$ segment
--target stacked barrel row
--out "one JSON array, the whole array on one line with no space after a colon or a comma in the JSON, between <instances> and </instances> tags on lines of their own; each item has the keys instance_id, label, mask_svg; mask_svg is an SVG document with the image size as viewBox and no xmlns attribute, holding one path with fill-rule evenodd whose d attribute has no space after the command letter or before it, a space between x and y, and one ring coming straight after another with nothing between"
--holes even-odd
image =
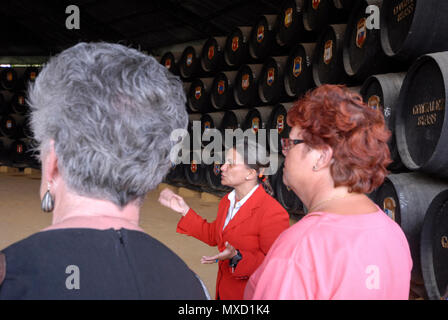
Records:
<instances>
[{"instance_id":1,"label":"stacked barrel row","mask_svg":"<svg viewBox=\"0 0 448 320\"><path fill-rule=\"evenodd\" d=\"M189 46L180 52L167 52L160 62L183 79L188 100L187 108L191 119L201 121L201 129L212 128L251 128L255 131L261 128L276 128L282 137L287 137L286 114L278 111L282 108L287 111L295 100L314 87L325 83L344 84L359 92L369 106L382 111L392 135L389 145L393 162L389 168L391 172L384 184L370 196L384 211L402 227L410 244L414 265L412 276L414 284L425 284L422 296L437 299L446 293L448 285L448 120L446 109L446 96L448 92L448 0L299 0L283 2L277 15L263 15L249 27L237 27L228 35L209 38L199 46ZM289 207L283 200L283 205L295 211L301 202L282 184L281 168L278 174L271 177L277 198L282 203L282 197L295 204ZM190 171L186 165L185 174Z\"/></svg>"},{"instance_id":2,"label":"stacked barrel row","mask_svg":"<svg viewBox=\"0 0 448 320\"><path fill-rule=\"evenodd\" d=\"M30 81L34 81L39 71L37 67L20 67L16 68L8 67L2 67L0 70L0 165L19 167L39 167L39 165L32 155L31 149L32 147L32 140L29 128L28 114L29 108L26 101L26 92L27 86Z\"/></svg>"}]
</instances>

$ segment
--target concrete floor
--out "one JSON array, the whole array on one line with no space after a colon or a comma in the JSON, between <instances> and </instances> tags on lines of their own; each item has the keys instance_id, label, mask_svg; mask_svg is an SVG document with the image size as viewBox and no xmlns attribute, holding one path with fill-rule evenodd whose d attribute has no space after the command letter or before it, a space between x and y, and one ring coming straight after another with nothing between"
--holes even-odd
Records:
<instances>
[{"instance_id":1,"label":"concrete floor","mask_svg":"<svg viewBox=\"0 0 448 320\"><path fill-rule=\"evenodd\" d=\"M40 184L40 174L37 172L29 175L22 173L0 173L0 250L13 243L41 230L51 224L51 214L46 214L40 210L40 201L38 193ZM159 188L149 193L144 203L140 216L140 226L149 234L163 243L181 257L190 268L199 275L206 285L213 300L215 293L215 285L217 273L217 264L207 265L201 265L200 260L203 255L215 255L217 251L216 247L210 247L194 238L176 233L176 226L180 218L179 214L160 205L157 200L163 186L159 186ZM201 194L183 189L177 189L191 207L204 218L211 222L215 219L217 211L219 199L213 196L209 197L208 194Z\"/></svg>"}]
</instances>

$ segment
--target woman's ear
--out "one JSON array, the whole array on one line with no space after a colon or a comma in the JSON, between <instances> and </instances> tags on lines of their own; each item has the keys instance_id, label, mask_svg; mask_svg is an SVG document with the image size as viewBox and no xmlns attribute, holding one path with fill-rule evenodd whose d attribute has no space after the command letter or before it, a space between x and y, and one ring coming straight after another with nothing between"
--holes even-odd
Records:
<instances>
[{"instance_id":1,"label":"woman's ear","mask_svg":"<svg viewBox=\"0 0 448 320\"><path fill-rule=\"evenodd\" d=\"M56 178L59 178L58 161L55 150L54 144L54 140L51 140L49 144L45 149L44 153L44 157L42 160L42 175L43 181L47 182L45 183L51 182L53 183L59 179Z\"/></svg>"},{"instance_id":2,"label":"woman's ear","mask_svg":"<svg viewBox=\"0 0 448 320\"><path fill-rule=\"evenodd\" d=\"M328 167L331 165L333 158L333 149L329 146L327 145L322 148L318 149L319 155L315 165L313 168L313 171L316 167L315 171L317 171L320 169Z\"/></svg>"}]
</instances>

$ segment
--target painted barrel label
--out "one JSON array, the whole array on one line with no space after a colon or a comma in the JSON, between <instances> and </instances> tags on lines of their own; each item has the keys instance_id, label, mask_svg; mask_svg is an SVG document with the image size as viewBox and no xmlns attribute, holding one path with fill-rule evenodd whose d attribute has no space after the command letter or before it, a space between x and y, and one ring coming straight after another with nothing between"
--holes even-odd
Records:
<instances>
[{"instance_id":1,"label":"painted barrel label","mask_svg":"<svg viewBox=\"0 0 448 320\"><path fill-rule=\"evenodd\" d=\"M218 83L217 88L218 94L221 95L225 92L225 82L222 80L221 79Z\"/></svg>"},{"instance_id":2,"label":"painted barrel label","mask_svg":"<svg viewBox=\"0 0 448 320\"><path fill-rule=\"evenodd\" d=\"M331 40L327 40L324 46L324 52L323 59L324 63L328 65L331 61L333 56L333 41Z\"/></svg>"},{"instance_id":3,"label":"painted barrel label","mask_svg":"<svg viewBox=\"0 0 448 320\"><path fill-rule=\"evenodd\" d=\"M365 18L361 18L358 22L357 26L356 45L358 48L362 48L365 42L367 35L366 19Z\"/></svg>"},{"instance_id":4,"label":"painted barrel label","mask_svg":"<svg viewBox=\"0 0 448 320\"><path fill-rule=\"evenodd\" d=\"M287 29L292 24L293 16L293 8L287 8L284 13L285 14L284 21L284 25Z\"/></svg>"},{"instance_id":5,"label":"painted barrel label","mask_svg":"<svg viewBox=\"0 0 448 320\"><path fill-rule=\"evenodd\" d=\"M302 70L302 57L300 56L294 58L293 69L293 74L296 78L301 74Z\"/></svg>"},{"instance_id":6,"label":"painted barrel label","mask_svg":"<svg viewBox=\"0 0 448 320\"><path fill-rule=\"evenodd\" d=\"M249 79L249 74L244 74L243 73L242 78L241 86L243 90L247 90L247 88L248 88L250 84Z\"/></svg>"},{"instance_id":7,"label":"painted barrel label","mask_svg":"<svg viewBox=\"0 0 448 320\"><path fill-rule=\"evenodd\" d=\"M264 37L264 33L265 29L264 25L259 25L257 29L257 42L260 43L263 41Z\"/></svg>"},{"instance_id":8,"label":"painted barrel label","mask_svg":"<svg viewBox=\"0 0 448 320\"><path fill-rule=\"evenodd\" d=\"M383 204L383 209L386 214L393 220L395 221L395 216L396 204L395 199L391 198L392 197L388 197L384 199Z\"/></svg>"},{"instance_id":9,"label":"painted barrel label","mask_svg":"<svg viewBox=\"0 0 448 320\"><path fill-rule=\"evenodd\" d=\"M273 83L275 79L275 69L273 68L269 68L267 74L267 79L266 81L268 86L271 86Z\"/></svg>"},{"instance_id":10,"label":"painted barrel label","mask_svg":"<svg viewBox=\"0 0 448 320\"><path fill-rule=\"evenodd\" d=\"M368 100L368 107L375 110L379 110L381 105L380 97L376 95L372 95Z\"/></svg>"},{"instance_id":11,"label":"painted barrel label","mask_svg":"<svg viewBox=\"0 0 448 320\"><path fill-rule=\"evenodd\" d=\"M238 50L239 46L239 38L238 36L234 36L232 39L232 51L234 52Z\"/></svg>"}]
</instances>

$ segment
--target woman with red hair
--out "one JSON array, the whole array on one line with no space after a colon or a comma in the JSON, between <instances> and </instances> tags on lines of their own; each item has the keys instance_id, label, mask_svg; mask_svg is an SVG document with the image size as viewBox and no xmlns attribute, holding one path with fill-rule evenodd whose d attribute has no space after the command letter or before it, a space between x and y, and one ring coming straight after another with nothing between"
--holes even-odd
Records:
<instances>
[{"instance_id":1,"label":"woman with red hair","mask_svg":"<svg viewBox=\"0 0 448 320\"><path fill-rule=\"evenodd\" d=\"M288 123L291 127L289 138L283 141L282 145L285 161L283 180L297 195L308 209L308 214L300 221L281 234L271 248L263 263L250 278L245 293L245 299L408 299L412 262L407 240L400 227L366 196L382 183L387 174L386 168L391 161L387 141L390 136L381 113L366 106L359 95L342 86L334 85L324 85L309 93L288 112Z\"/></svg>"}]
</instances>

